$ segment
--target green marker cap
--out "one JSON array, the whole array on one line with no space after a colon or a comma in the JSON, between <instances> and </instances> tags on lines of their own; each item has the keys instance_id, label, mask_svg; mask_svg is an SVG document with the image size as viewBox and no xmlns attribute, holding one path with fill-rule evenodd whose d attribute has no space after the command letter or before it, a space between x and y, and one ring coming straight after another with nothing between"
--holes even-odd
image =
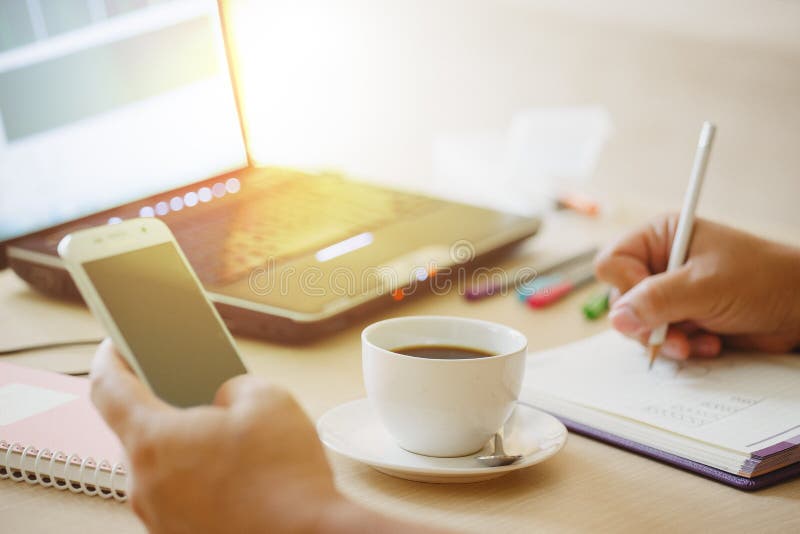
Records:
<instances>
[{"instance_id":1,"label":"green marker cap","mask_svg":"<svg viewBox=\"0 0 800 534\"><path fill-rule=\"evenodd\" d=\"M601 293L596 294L589 298L584 304L582 308L583 313L587 319L595 320L603 316L609 308L609 293L607 289Z\"/></svg>"}]
</instances>

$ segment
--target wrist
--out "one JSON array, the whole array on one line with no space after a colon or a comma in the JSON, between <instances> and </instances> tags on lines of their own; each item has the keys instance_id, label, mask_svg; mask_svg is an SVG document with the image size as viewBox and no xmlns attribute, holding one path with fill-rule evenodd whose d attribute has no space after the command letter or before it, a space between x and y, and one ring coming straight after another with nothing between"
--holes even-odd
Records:
<instances>
[{"instance_id":1,"label":"wrist","mask_svg":"<svg viewBox=\"0 0 800 534\"><path fill-rule=\"evenodd\" d=\"M792 338L792 349L800 348L800 248L781 244L779 254L783 274L778 282L779 284L778 291L784 292L785 306L784 320L780 328Z\"/></svg>"}]
</instances>

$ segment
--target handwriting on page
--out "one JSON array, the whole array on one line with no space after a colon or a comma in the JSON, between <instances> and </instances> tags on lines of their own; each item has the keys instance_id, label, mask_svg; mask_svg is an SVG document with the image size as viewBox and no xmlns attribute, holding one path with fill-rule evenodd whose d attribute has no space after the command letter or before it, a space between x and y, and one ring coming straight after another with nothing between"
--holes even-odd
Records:
<instances>
[{"instance_id":1,"label":"handwriting on page","mask_svg":"<svg viewBox=\"0 0 800 534\"><path fill-rule=\"evenodd\" d=\"M650 397L639 407L643 413L690 427L701 427L721 420L756 405L763 397L717 390L708 387L709 383L713 384L717 373L717 378L736 370L738 362L734 360L703 363L695 362L677 362L661 361L652 374L654 382ZM693 389L693 385L703 384L702 388Z\"/></svg>"},{"instance_id":2,"label":"handwriting on page","mask_svg":"<svg viewBox=\"0 0 800 534\"><path fill-rule=\"evenodd\" d=\"M793 430L798 422L798 405L800 401L800 361L795 356L729 353L718 359L678 362L660 358L652 370L648 370L646 358L640 345L612 331L536 356L531 360L526 377L526 385L539 393L669 431L679 435L741 452L751 452L786 439L787 428Z\"/></svg>"},{"instance_id":3,"label":"handwriting on page","mask_svg":"<svg viewBox=\"0 0 800 534\"><path fill-rule=\"evenodd\" d=\"M678 402L672 402L665 404L653 403L642 407L645 413L669 419L694 427L700 427L720 420L757 404L761 399L738 396L731 396L708 400L702 400L696 403Z\"/></svg>"}]
</instances>

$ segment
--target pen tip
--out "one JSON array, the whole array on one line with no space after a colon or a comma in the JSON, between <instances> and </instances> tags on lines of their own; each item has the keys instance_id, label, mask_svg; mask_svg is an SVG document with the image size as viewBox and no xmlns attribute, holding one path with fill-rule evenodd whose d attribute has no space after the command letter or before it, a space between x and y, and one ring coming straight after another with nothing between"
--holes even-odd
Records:
<instances>
[{"instance_id":1,"label":"pen tip","mask_svg":"<svg viewBox=\"0 0 800 534\"><path fill-rule=\"evenodd\" d=\"M648 370L651 370L657 357L660 350L660 345L649 345L649 361Z\"/></svg>"}]
</instances>

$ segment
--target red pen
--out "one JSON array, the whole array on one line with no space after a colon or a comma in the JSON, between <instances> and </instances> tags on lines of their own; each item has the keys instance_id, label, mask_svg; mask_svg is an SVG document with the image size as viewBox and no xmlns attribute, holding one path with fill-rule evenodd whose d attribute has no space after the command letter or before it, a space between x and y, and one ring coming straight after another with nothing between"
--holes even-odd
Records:
<instances>
[{"instance_id":1,"label":"red pen","mask_svg":"<svg viewBox=\"0 0 800 534\"><path fill-rule=\"evenodd\" d=\"M569 277L552 285L541 289L527 298L526 303L533 308L543 308L557 301L575 289L590 282L594 279L594 275L592 271L581 273L576 277Z\"/></svg>"},{"instance_id":2,"label":"red pen","mask_svg":"<svg viewBox=\"0 0 800 534\"><path fill-rule=\"evenodd\" d=\"M530 267L525 267L517 270L515 274L511 276L509 280L499 282L495 281L486 284L474 285L465 291L464 296L467 300L474 301L497 294L504 294L510 289L514 289L538 277L555 273L559 273L563 269L572 267L574 269L573 263L582 266L589 264L596 254L598 249L595 246L589 249L540 269L534 269Z\"/></svg>"}]
</instances>

